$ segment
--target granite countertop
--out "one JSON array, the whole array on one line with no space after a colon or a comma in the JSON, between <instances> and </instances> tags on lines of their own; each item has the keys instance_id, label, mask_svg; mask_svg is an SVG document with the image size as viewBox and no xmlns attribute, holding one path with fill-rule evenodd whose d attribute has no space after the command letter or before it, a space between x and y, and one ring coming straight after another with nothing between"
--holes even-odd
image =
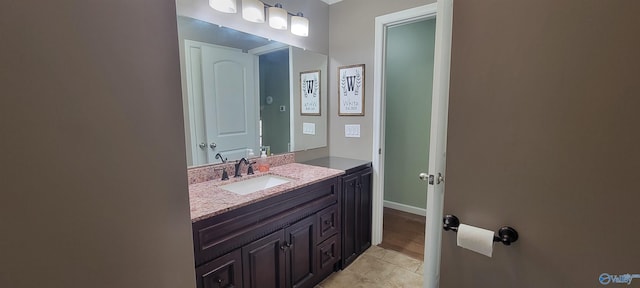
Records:
<instances>
[{"instance_id":1,"label":"granite countertop","mask_svg":"<svg viewBox=\"0 0 640 288\"><path fill-rule=\"evenodd\" d=\"M341 170L308 165L297 163L292 163L284 165L273 167L267 172L257 172L253 175L245 175L241 178L234 178L224 181L218 179L189 185L189 196L192 222L199 221L228 211L234 209L248 205L270 197L288 192L304 186L342 175L346 172ZM267 189L246 195L241 195L227 191L218 187L220 186L236 182L261 176L264 175L275 175L293 179L293 181Z\"/></svg>"}]
</instances>

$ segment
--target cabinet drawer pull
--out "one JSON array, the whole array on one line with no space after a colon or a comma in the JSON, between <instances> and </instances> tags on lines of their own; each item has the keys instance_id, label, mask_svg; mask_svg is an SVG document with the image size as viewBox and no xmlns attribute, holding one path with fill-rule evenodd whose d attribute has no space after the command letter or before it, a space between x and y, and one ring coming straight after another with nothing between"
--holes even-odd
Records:
<instances>
[{"instance_id":1,"label":"cabinet drawer pull","mask_svg":"<svg viewBox=\"0 0 640 288\"><path fill-rule=\"evenodd\" d=\"M333 257L333 253L329 252L330 251L325 251L325 253L324 254L329 257Z\"/></svg>"},{"instance_id":2,"label":"cabinet drawer pull","mask_svg":"<svg viewBox=\"0 0 640 288\"><path fill-rule=\"evenodd\" d=\"M332 225L333 223L333 222L329 220L325 220L325 222L324 223L328 225Z\"/></svg>"}]
</instances>

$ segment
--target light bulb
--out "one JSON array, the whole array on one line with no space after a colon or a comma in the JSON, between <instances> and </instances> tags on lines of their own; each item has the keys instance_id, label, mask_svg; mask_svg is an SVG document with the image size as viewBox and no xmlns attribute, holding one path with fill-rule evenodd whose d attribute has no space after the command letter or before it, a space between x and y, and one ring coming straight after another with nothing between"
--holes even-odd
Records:
<instances>
[{"instance_id":1,"label":"light bulb","mask_svg":"<svg viewBox=\"0 0 640 288\"><path fill-rule=\"evenodd\" d=\"M209 5L214 9L221 12L226 13L236 13L237 9L236 0L209 0Z\"/></svg>"},{"instance_id":2,"label":"light bulb","mask_svg":"<svg viewBox=\"0 0 640 288\"><path fill-rule=\"evenodd\" d=\"M242 0L242 17L246 20L252 22L259 23L263 23L265 20L264 5L261 1L257 0Z\"/></svg>"},{"instance_id":3,"label":"light bulb","mask_svg":"<svg viewBox=\"0 0 640 288\"><path fill-rule=\"evenodd\" d=\"M306 37L308 36L309 28L309 21L307 18L303 17L303 13L298 13L297 16L292 16L291 19L291 33L298 36Z\"/></svg>"},{"instance_id":4,"label":"light bulb","mask_svg":"<svg viewBox=\"0 0 640 288\"><path fill-rule=\"evenodd\" d=\"M280 30L285 30L288 28L287 21L288 15L286 10L282 9L282 5L280 4L276 4L275 6L268 9L269 13L269 23L270 27Z\"/></svg>"}]
</instances>

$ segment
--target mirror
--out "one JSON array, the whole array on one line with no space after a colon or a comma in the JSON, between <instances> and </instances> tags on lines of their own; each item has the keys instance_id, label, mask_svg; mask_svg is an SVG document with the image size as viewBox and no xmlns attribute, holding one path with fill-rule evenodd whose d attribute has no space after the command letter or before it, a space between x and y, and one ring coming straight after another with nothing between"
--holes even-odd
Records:
<instances>
[{"instance_id":1,"label":"mirror","mask_svg":"<svg viewBox=\"0 0 640 288\"><path fill-rule=\"evenodd\" d=\"M183 105L188 166L196 166L220 162L215 156L219 153L229 160L236 160L244 157L259 156L262 148L272 154L276 154L325 147L327 143L327 88L327 56L287 45L264 38L188 17L178 16L178 28L182 81ZM320 115L301 115L301 72L319 71Z\"/></svg>"}]
</instances>

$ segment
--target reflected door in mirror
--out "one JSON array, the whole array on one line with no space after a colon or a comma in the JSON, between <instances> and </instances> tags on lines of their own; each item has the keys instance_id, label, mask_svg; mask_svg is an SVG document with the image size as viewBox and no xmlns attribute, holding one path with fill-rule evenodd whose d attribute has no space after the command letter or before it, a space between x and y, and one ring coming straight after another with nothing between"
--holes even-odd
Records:
<instances>
[{"instance_id":1,"label":"reflected door in mirror","mask_svg":"<svg viewBox=\"0 0 640 288\"><path fill-rule=\"evenodd\" d=\"M238 159L246 156L247 149L257 149L258 145L257 123L256 114L257 109L255 89L255 56L231 49L218 47L193 41L186 41L187 77L190 105L189 110L192 135L192 139L196 139L195 143L207 143L206 147L191 147L193 152L194 165L217 162L214 157L218 152L230 159Z\"/></svg>"}]
</instances>

